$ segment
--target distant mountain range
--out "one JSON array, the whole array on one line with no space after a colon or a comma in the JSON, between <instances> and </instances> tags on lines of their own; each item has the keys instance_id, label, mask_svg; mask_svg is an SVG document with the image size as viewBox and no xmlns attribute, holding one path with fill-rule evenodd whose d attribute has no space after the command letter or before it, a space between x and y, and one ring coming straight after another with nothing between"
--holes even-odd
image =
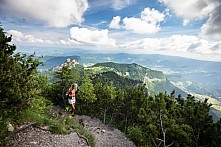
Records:
<instances>
[{"instance_id":1,"label":"distant mountain range","mask_svg":"<svg viewBox=\"0 0 221 147\"><path fill-rule=\"evenodd\" d=\"M83 53L85 54L79 54L75 56L65 56L59 57L47 56L42 59L45 65L38 68L42 70L49 69L53 67L63 63L67 58L71 58L75 59L82 65L87 66L91 66L97 63L107 62L124 63L135 63L153 70L162 71L166 75L167 79L176 83L178 82L189 81L193 84L188 86L189 91L195 91L196 87L200 87L201 94L211 96L217 98L221 98L221 86L220 88L221 80L221 62L204 61L172 56L155 55L135 54L89 54Z\"/></svg>"},{"instance_id":2,"label":"distant mountain range","mask_svg":"<svg viewBox=\"0 0 221 147\"><path fill-rule=\"evenodd\" d=\"M180 94L185 98L187 93L195 95L197 99L204 100L204 98L208 98L210 103L214 104L213 107L217 110L221 110L221 86L220 88L221 80L221 62L214 62L197 60L179 57L156 55L113 54L81 54L83 55L70 56L64 57L66 56L59 57L47 56L42 59L45 65L38 68L41 70L46 70L54 67L60 64L64 63L67 58L71 58L77 60L80 65L85 65L86 69L96 75L94 80L108 79L108 77L114 77L120 79L123 84L117 83L122 86L128 83L134 83L130 80L145 82L150 93L155 94L153 93L163 92L167 91L169 94L172 90L176 90L176 94ZM117 81L110 78L108 80L116 83ZM125 79L129 79L127 82Z\"/></svg>"},{"instance_id":3,"label":"distant mountain range","mask_svg":"<svg viewBox=\"0 0 221 147\"><path fill-rule=\"evenodd\" d=\"M197 60L179 57L156 55L124 54L94 54L96 55L92 55L86 56L88 55L81 56L80 64L90 65L101 62L107 62L128 63L136 63L145 67L146 67L160 71L162 71L167 75L181 76L178 78L186 79L184 80L189 80L196 83L200 83L207 86L211 87L215 89L219 89L221 81L221 62L214 62Z\"/></svg>"}]
</instances>

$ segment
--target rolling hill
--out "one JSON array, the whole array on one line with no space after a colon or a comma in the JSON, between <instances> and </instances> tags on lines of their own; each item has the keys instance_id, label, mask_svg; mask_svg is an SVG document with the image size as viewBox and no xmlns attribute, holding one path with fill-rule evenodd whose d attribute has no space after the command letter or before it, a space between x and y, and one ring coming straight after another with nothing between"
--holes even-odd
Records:
<instances>
[{"instance_id":1,"label":"rolling hill","mask_svg":"<svg viewBox=\"0 0 221 147\"><path fill-rule=\"evenodd\" d=\"M151 95L157 94L157 93L161 92L165 92L170 93L174 90L176 91L176 95L180 94L184 97L186 97L187 93L173 85L170 81L168 81L165 75L161 71L153 70L150 69L134 63L130 64L123 64L111 62L105 62L103 63L98 63L92 66L85 68L87 72L88 72L97 76L95 76L95 80L98 81L98 79L104 81L115 81L114 83L117 83L117 85L120 85L119 83L125 83L121 85L128 85L132 83L142 83L146 85L146 87ZM128 79L134 80L134 82L133 82ZM125 79L123 81L122 77L123 78Z\"/></svg>"}]
</instances>

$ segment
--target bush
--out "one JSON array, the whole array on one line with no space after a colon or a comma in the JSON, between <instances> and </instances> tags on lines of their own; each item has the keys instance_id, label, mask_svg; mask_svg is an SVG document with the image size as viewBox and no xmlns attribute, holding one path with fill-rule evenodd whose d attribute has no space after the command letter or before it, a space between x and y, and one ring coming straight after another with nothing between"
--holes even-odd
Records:
<instances>
[{"instance_id":1,"label":"bush","mask_svg":"<svg viewBox=\"0 0 221 147\"><path fill-rule=\"evenodd\" d=\"M142 143L143 138L142 133L142 129L141 131L140 127L136 126L129 126L128 129L128 136L137 146L141 141Z\"/></svg>"},{"instance_id":2,"label":"bush","mask_svg":"<svg viewBox=\"0 0 221 147\"><path fill-rule=\"evenodd\" d=\"M3 121L4 120L8 119L11 117L19 115L24 110L28 109L31 103L31 99L35 96L37 91L35 87L38 87L38 83L36 82L37 68L40 63L38 59L34 59L34 55L26 56L25 54L23 55L19 54L21 53L14 54L15 49L16 51L16 47L15 45L11 45L12 36L8 37L5 33L1 27L0 28L0 84L1 82L0 89L0 113Z\"/></svg>"},{"instance_id":3,"label":"bush","mask_svg":"<svg viewBox=\"0 0 221 147\"><path fill-rule=\"evenodd\" d=\"M7 126L6 120L3 120L2 116L1 118L0 116L0 145L1 143L2 138L3 139L8 135Z\"/></svg>"}]
</instances>

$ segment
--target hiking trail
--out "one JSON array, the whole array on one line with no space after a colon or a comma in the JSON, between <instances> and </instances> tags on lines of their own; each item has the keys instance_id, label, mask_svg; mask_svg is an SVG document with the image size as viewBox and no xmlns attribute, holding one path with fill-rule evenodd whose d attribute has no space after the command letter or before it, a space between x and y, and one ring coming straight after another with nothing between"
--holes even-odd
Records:
<instances>
[{"instance_id":1,"label":"hiking trail","mask_svg":"<svg viewBox=\"0 0 221 147\"><path fill-rule=\"evenodd\" d=\"M10 146L15 147L57 147L55 146L64 147L88 147L89 145L87 139L76 132L72 132L66 135L58 134L54 134L50 132L48 127L46 126L42 128L35 126L37 125L31 124L27 124L22 126L21 126L12 138L13 144L10 144ZM85 129L92 133L95 138L95 146L98 147L135 147L134 143L127 138L122 132L117 129L104 125L100 120L96 118L92 118L88 116L82 115L83 116L76 115L72 118L77 120L77 122L81 122L81 125L83 125ZM68 113L64 111L64 110L57 106L53 107L52 112L62 116L63 117L67 116L69 114Z\"/></svg>"}]
</instances>

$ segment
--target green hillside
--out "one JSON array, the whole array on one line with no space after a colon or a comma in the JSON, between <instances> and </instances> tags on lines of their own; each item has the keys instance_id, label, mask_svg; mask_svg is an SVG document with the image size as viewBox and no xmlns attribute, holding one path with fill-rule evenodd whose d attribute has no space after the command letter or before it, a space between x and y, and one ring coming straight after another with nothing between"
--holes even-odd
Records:
<instances>
[{"instance_id":1,"label":"green hillside","mask_svg":"<svg viewBox=\"0 0 221 147\"><path fill-rule=\"evenodd\" d=\"M103 83L105 82L110 84L110 83L117 87L121 87L129 85L135 85L138 83L142 83L146 85L146 89L148 89L148 92L152 95L156 94L160 92L165 92L170 93L174 90L176 91L176 95L181 94L181 95L186 97L187 93L180 89L176 87L168 81L163 73L164 72L149 69L149 68L144 67L134 63L130 64L122 64L110 62L105 62L103 63L98 63L90 67L87 67L85 70L91 74L95 75L94 80L93 78L94 83L99 82Z\"/></svg>"},{"instance_id":2,"label":"green hillside","mask_svg":"<svg viewBox=\"0 0 221 147\"><path fill-rule=\"evenodd\" d=\"M174 89L176 93L174 94L177 96L180 94L184 97L188 94L179 88L173 85L170 81L166 79L165 81L157 82L155 82L153 83L154 87L152 92L150 91L152 93L156 94L160 92L167 92L168 94L172 92Z\"/></svg>"},{"instance_id":3,"label":"green hillside","mask_svg":"<svg viewBox=\"0 0 221 147\"><path fill-rule=\"evenodd\" d=\"M130 64L122 64L110 62L106 62L102 63L98 63L88 68L88 70L92 72L93 73L99 73L107 71L113 71L117 73L118 75L122 76L135 80L143 80L145 76L150 78L151 79L157 78L160 79L165 79L165 75L160 71L152 70L148 68L140 66L140 65L134 63Z\"/></svg>"},{"instance_id":4,"label":"green hillside","mask_svg":"<svg viewBox=\"0 0 221 147\"><path fill-rule=\"evenodd\" d=\"M92 79L94 84L99 82L103 84L113 85L118 88L130 87L136 85L140 83L142 83L142 81L134 80L120 76L116 73L112 71L107 71L109 72L105 72L98 74L94 75Z\"/></svg>"}]
</instances>

